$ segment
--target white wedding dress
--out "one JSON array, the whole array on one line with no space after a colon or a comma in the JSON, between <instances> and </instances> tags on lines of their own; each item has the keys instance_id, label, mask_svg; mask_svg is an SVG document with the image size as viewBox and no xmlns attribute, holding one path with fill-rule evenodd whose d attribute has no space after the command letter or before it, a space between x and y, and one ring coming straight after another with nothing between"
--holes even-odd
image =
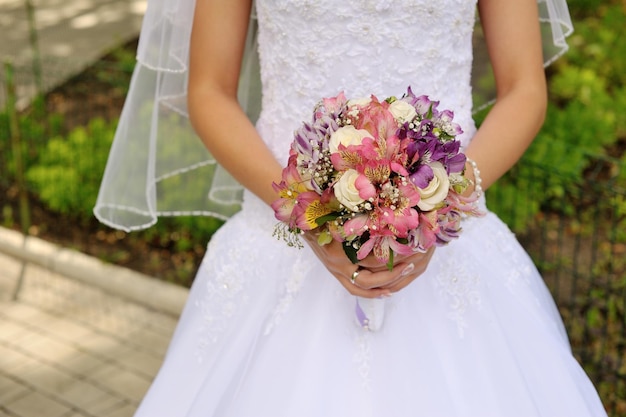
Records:
<instances>
[{"instance_id":1,"label":"white wedding dress","mask_svg":"<svg viewBox=\"0 0 626 417\"><path fill-rule=\"evenodd\" d=\"M350 417L439 416L496 417L529 416L565 417L606 415L594 388L572 355L558 312L532 262L511 233L493 213L465 223L461 238L437 250L425 274L385 302L385 322L377 332L367 332L355 323L355 301L307 248L298 250L271 236L276 222L272 210L248 192L241 212L228 221L212 239L162 368L136 415L143 417ZM455 119L465 129L462 139L466 145L474 133L470 80L475 2L470 0L256 0L263 87L263 109L257 128L281 162L285 162L294 129L309 118L317 100L345 91L347 97L401 95L410 84L413 91L441 101L440 109L454 109Z\"/></svg>"}]
</instances>

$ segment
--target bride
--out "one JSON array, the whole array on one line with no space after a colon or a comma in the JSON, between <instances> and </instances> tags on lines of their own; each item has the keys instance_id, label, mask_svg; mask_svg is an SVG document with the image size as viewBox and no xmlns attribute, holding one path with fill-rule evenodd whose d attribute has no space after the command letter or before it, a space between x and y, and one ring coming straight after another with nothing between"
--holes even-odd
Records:
<instances>
[{"instance_id":1,"label":"bride","mask_svg":"<svg viewBox=\"0 0 626 417\"><path fill-rule=\"evenodd\" d=\"M184 214L176 203L207 191L198 184L210 173L221 175L197 146L200 142L245 189L242 207L212 238L162 367L136 415L148 417L217 416L221 417L472 416L606 416L594 387L573 357L558 311L531 261L504 224L482 204L486 216L465 221L461 238L435 250L397 257L391 271L370 256L354 266L337 243L322 246L305 234L306 248L298 250L271 237L276 220L269 205L278 198L271 184L280 180L293 134L320 99L343 91L350 97L402 95L408 86L453 110L455 119L463 128L462 143L469 159L465 172L485 190L518 160L542 124L546 107L546 86L539 17L545 13L568 24L569 18L560 1L528 0L344 0L202 0L150 1L144 24L137 67L95 211L102 222L129 230L149 225L156 214ZM478 131L473 123L471 89L472 37L477 5L496 81L497 101ZM251 123L239 103L237 95L251 13L257 19L263 107L256 126ZM366 307L374 322L372 328L363 328L354 319L355 296L372 301ZM180 134L187 115L200 140ZM175 202L163 203L161 197L168 188L179 190ZM186 141L191 152L174 152L171 147ZM184 162L164 168L167 159L175 157ZM194 211L216 213L214 206ZM168 185L176 173L184 179Z\"/></svg>"}]
</instances>

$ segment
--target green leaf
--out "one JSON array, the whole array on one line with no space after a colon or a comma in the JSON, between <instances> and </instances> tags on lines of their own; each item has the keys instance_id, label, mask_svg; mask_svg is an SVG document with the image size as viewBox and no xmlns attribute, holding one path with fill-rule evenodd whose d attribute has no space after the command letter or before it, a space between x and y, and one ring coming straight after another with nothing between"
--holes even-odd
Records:
<instances>
[{"instance_id":1,"label":"green leaf","mask_svg":"<svg viewBox=\"0 0 626 417\"><path fill-rule=\"evenodd\" d=\"M431 107L430 105L427 115L424 117L427 119L432 119L433 115L433 107L431 103Z\"/></svg>"},{"instance_id":2,"label":"green leaf","mask_svg":"<svg viewBox=\"0 0 626 417\"><path fill-rule=\"evenodd\" d=\"M344 241L342 245L344 251L350 260L353 264L357 264L359 260L358 261L357 252L358 251L352 244L352 242Z\"/></svg>"},{"instance_id":3,"label":"green leaf","mask_svg":"<svg viewBox=\"0 0 626 417\"><path fill-rule=\"evenodd\" d=\"M339 217L341 214L338 212L333 212L317 218L315 221L318 226L321 226L328 222L332 221Z\"/></svg>"},{"instance_id":4,"label":"green leaf","mask_svg":"<svg viewBox=\"0 0 626 417\"><path fill-rule=\"evenodd\" d=\"M318 237L317 241L320 246L323 246L332 242L332 235L326 230L321 232L318 236Z\"/></svg>"},{"instance_id":5,"label":"green leaf","mask_svg":"<svg viewBox=\"0 0 626 417\"><path fill-rule=\"evenodd\" d=\"M393 250L390 250L390 254L389 259L387 263L387 267L389 271L392 271L394 266L394 254Z\"/></svg>"}]
</instances>

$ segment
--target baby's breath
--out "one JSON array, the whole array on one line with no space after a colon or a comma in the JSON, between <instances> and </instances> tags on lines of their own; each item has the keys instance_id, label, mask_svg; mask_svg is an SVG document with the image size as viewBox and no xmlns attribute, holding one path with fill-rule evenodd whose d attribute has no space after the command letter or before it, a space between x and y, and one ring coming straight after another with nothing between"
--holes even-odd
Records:
<instances>
[{"instance_id":1,"label":"baby's breath","mask_svg":"<svg viewBox=\"0 0 626 417\"><path fill-rule=\"evenodd\" d=\"M302 232L298 229L293 230L288 227L287 223L280 223L276 224L272 236L277 238L279 240L284 240L289 247L295 247L298 249L302 249L304 246L300 239L299 235Z\"/></svg>"}]
</instances>

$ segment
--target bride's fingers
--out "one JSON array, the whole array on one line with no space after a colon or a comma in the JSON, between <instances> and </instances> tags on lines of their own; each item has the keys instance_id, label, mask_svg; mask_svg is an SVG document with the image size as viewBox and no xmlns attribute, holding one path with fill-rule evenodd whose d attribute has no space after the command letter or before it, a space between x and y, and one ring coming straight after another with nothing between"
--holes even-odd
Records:
<instances>
[{"instance_id":1,"label":"bride's fingers","mask_svg":"<svg viewBox=\"0 0 626 417\"><path fill-rule=\"evenodd\" d=\"M337 278L350 294L368 298L378 298L392 295L388 288L383 288L385 284L390 284L396 281L398 273L389 271L381 272L373 272L356 265L349 264L349 269L346 270L346 265L335 265L338 267L330 272Z\"/></svg>"},{"instance_id":2,"label":"bride's fingers","mask_svg":"<svg viewBox=\"0 0 626 417\"><path fill-rule=\"evenodd\" d=\"M389 295L405 287L409 284L425 271L434 252L434 248L432 248L424 253L417 253L407 256L402 257L403 261L396 264L391 271L385 266L378 265L374 270L368 268L364 268L362 264L354 265L339 261L335 265L333 273L340 281L345 288L352 294L368 297L376 297L381 295L380 290L389 290L382 293L382 295ZM365 294L360 290L368 290ZM347 261L345 257L340 260Z\"/></svg>"},{"instance_id":3,"label":"bride's fingers","mask_svg":"<svg viewBox=\"0 0 626 417\"><path fill-rule=\"evenodd\" d=\"M352 264L344 253L340 243L333 241L330 245L319 246L313 235L305 234L305 238L315 253L331 273L350 294L368 298L375 298L388 296L409 284L420 274L424 271L433 251L425 253L419 253L407 256L398 255L396 264L391 271L374 257L370 256L356 265Z\"/></svg>"},{"instance_id":4,"label":"bride's fingers","mask_svg":"<svg viewBox=\"0 0 626 417\"><path fill-rule=\"evenodd\" d=\"M378 271L372 271L368 269L360 269L359 272L353 280L354 284L359 287L365 289L384 288L390 286L404 275L411 271L407 271L412 268L409 263L403 267L408 270L397 268L390 271L386 269ZM351 278L355 277L351 274Z\"/></svg>"},{"instance_id":5,"label":"bride's fingers","mask_svg":"<svg viewBox=\"0 0 626 417\"><path fill-rule=\"evenodd\" d=\"M364 270L358 265L352 264L343 251L339 244L336 242L321 247L309 234L305 234L305 238L309 242L312 249L328 270L350 294L367 298L376 298L391 294L388 289L378 288L371 289L359 286L357 282ZM359 269L358 275L354 273Z\"/></svg>"},{"instance_id":6,"label":"bride's fingers","mask_svg":"<svg viewBox=\"0 0 626 417\"><path fill-rule=\"evenodd\" d=\"M398 267L399 264L409 263L413 263L417 264L426 259L428 263L434 247L431 247L427 252L416 252L408 255L394 254L394 269ZM359 265L372 271L382 271L388 269L387 263L383 263L376 258L371 254L364 259L359 261Z\"/></svg>"},{"instance_id":7,"label":"bride's fingers","mask_svg":"<svg viewBox=\"0 0 626 417\"><path fill-rule=\"evenodd\" d=\"M387 264L383 263L376 258L372 255L368 255L365 259L359 261L359 265L364 268L366 268L372 270L379 270L388 269Z\"/></svg>"},{"instance_id":8,"label":"bride's fingers","mask_svg":"<svg viewBox=\"0 0 626 417\"><path fill-rule=\"evenodd\" d=\"M383 288L379 288L367 289L361 288L354 284L348 279L339 279L340 282L344 287L351 295L358 296L365 298L380 298L392 296L392 292L388 289Z\"/></svg>"},{"instance_id":9,"label":"bride's fingers","mask_svg":"<svg viewBox=\"0 0 626 417\"><path fill-rule=\"evenodd\" d=\"M406 260L414 262L404 263L397 265L398 268L402 268L403 272L398 278L398 279L382 287L382 288L389 289L392 293L399 291L407 286L425 272L434 253L434 248L430 248L426 253L422 254L418 257L411 257Z\"/></svg>"}]
</instances>

